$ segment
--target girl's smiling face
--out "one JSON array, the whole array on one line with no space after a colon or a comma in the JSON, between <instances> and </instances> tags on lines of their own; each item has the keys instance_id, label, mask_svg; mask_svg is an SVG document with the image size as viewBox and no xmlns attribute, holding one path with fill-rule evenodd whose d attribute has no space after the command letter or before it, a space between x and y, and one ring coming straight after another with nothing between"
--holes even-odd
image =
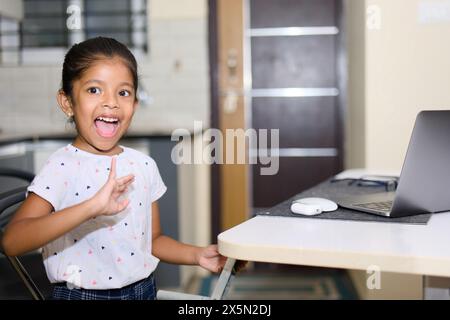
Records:
<instances>
[{"instance_id":1,"label":"girl's smiling face","mask_svg":"<svg viewBox=\"0 0 450 320\"><path fill-rule=\"evenodd\" d=\"M135 89L131 72L122 59L117 57L110 59L106 57L95 62L83 73L81 77L73 82L72 96L68 97L62 90L58 94L58 101L65 114L73 115L78 134L73 145L83 150L93 153L107 155L113 155L121 152L117 143L129 127L137 103Z\"/></svg>"}]
</instances>

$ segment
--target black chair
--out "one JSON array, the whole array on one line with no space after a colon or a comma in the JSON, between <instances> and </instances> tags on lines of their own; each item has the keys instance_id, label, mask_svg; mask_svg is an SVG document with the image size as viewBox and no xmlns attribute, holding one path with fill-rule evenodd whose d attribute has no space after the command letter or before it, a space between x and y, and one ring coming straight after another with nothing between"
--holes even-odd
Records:
<instances>
[{"instance_id":1,"label":"black chair","mask_svg":"<svg viewBox=\"0 0 450 320\"><path fill-rule=\"evenodd\" d=\"M0 245L0 253L6 256L12 267L19 276L31 295L36 300L44 300L44 296L39 289L21 262L18 257L11 257L6 255L2 247ZM4 221L10 217L1 217L5 214L6 210L19 203L25 200L27 187L23 186L0 194L0 216ZM7 177L13 177L31 182L34 178L34 174L20 170L5 168L0 168L0 176ZM3 237L2 232L0 227L0 239Z\"/></svg>"},{"instance_id":2,"label":"black chair","mask_svg":"<svg viewBox=\"0 0 450 320\"><path fill-rule=\"evenodd\" d=\"M31 183L35 176L34 174L26 171L9 168L0 168L0 176L7 177L11 177L20 179L24 180Z\"/></svg>"}]
</instances>

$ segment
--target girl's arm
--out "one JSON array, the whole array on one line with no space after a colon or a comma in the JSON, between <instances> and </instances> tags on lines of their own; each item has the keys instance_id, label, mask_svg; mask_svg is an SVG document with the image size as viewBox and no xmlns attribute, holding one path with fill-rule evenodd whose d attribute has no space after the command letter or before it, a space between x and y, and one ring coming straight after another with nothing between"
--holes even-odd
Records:
<instances>
[{"instance_id":1,"label":"girl's arm","mask_svg":"<svg viewBox=\"0 0 450 320\"><path fill-rule=\"evenodd\" d=\"M37 249L54 240L81 224L93 216L95 209L94 204L89 200L79 204L51 214L53 208L50 203L37 195L31 192L27 198L20 207L9 224L4 234L2 241L4 251L9 256L17 256L30 251Z\"/></svg>"},{"instance_id":2,"label":"girl's arm","mask_svg":"<svg viewBox=\"0 0 450 320\"><path fill-rule=\"evenodd\" d=\"M2 245L5 252L8 256L16 256L37 249L58 238L91 218L101 215L114 215L124 210L130 201L118 199L126 191L128 186L133 182L134 176L130 175L120 178L116 178L116 160L113 156L111 163L111 170L107 181L103 187L91 198L81 203L56 212L51 214L54 209L50 203L34 193L30 193L26 200L22 204L10 222L2 238Z\"/></svg>"},{"instance_id":3,"label":"girl's arm","mask_svg":"<svg viewBox=\"0 0 450 320\"><path fill-rule=\"evenodd\" d=\"M198 265L212 272L220 272L224 265L226 258L222 256L218 253L216 245L211 245L207 247L199 247L185 244L163 235L161 230L160 223L159 207L156 201L152 203L152 254L156 257L165 262L174 264L193 265Z\"/></svg>"}]
</instances>

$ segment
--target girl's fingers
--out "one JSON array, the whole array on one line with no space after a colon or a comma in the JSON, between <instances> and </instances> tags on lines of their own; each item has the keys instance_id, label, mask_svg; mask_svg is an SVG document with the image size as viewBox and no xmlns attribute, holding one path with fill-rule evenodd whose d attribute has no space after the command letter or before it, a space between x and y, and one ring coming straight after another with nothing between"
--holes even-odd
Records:
<instances>
[{"instance_id":1,"label":"girl's fingers","mask_svg":"<svg viewBox=\"0 0 450 320\"><path fill-rule=\"evenodd\" d=\"M129 190L129 185L133 182L131 181L127 183L120 186L116 186L114 191L112 195L114 199L116 199Z\"/></svg>"},{"instance_id":2,"label":"girl's fingers","mask_svg":"<svg viewBox=\"0 0 450 320\"><path fill-rule=\"evenodd\" d=\"M120 185L121 185L125 183L127 183L134 180L134 175L132 174L128 175L127 176L116 179L117 183Z\"/></svg>"},{"instance_id":3,"label":"girl's fingers","mask_svg":"<svg viewBox=\"0 0 450 320\"><path fill-rule=\"evenodd\" d=\"M134 179L130 179L132 180L129 180L125 182L117 184L117 190L120 191L124 190L126 188L134 182Z\"/></svg>"},{"instance_id":4,"label":"girl's fingers","mask_svg":"<svg viewBox=\"0 0 450 320\"><path fill-rule=\"evenodd\" d=\"M107 178L110 180L115 179L116 175L116 158L117 157L113 156L111 161L109 177Z\"/></svg>"},{"instance_id":5,"label":"girl's fingers","mask_svg":"<svg viewBox=\"0 0 450 320\"><path fill-rule=\"evenodd\" d=\"M129 176L122 177L114 180L116 191L118 188L122 188L124 186L128 185L134 181L134 175L127 175Z\"/></svg>"},{"instance_id":6,"label":"girl's fingers","mask_svg":"<svg viewBox=\"0 0 450 320\"><path fill-rule=\"evenodd\" d=\"M218 246L216 245L210 245L205 252L205 256L209 258L217 257L221 255L220 254L218 251Z\"/></svg>"},{"instance_id":7,"label":"girl's fingers","mask_svg":"<svg viewBox=\"0 0 450 320\"><path fill-rule=\"evenodd\" d=\"M128 189L128 185L125 185L117 187L116 192L119 194L121 194L127 191Z\"/></svg>"},{"instance_id":8,"label":"girl's fingers","mask_svg":"<svg viewBox=\"0 0 450 320\"><path fill-rule=\"evenodd\" d=\"M128 206L129 202L129 201L130 200L126 199L122 201L118 204L118 210L117 214L118 213L124 210Z\"/></svg>"}]
</instances>

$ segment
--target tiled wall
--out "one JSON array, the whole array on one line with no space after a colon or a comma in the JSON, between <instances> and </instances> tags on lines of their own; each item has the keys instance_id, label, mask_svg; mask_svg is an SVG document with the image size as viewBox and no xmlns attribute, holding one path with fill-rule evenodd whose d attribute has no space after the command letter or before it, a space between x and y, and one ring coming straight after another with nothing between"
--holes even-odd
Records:
<instances>
[{"instance_id":1,"label":"tiled wall","mask_svg":"<svg viewBox=\"0 0 450 320\"><path fill-rule=\"evenodd\" d=\"M56 92L59 86L60 76L58 67L38 67L32 66L12 67L0 67L0 98L1 118L0 127L4 133L24 133L41 131L46 132L61 131L65 126L65 121L62 116L62 112L59 112L56 102Z\"/></svg>"},{"instance_id":2,"label":"tiled wall","mask_svg":"<svg viewBox=\"0 0 450 320\"><path fill-rule=\"evenodd\" d=\"M193 120L201 120L205 122L204 128L208 125L209 113L209 89L206 0L175 0L170 8L161 0L149 1L149 54L143 57L138 57L141 81L151 97L152 103L146 106L140 105L137 111L131 129L138 131L171 133L174 128L193 128ZM0 104L1 116L0 129L7 133L48 132L60 131L68 127L63 116L56 103L55 96L60 84L60 76L62 63L61 58L53 63L44 65L4 66L0 67ZM189 7L189 15L183 15L183 6Z\"/></svg>"},{"instance_id":3,"label":"tiled wall","mask_svg":"<svg viewBox=\"0 0 450 320\"><path fill-rule=\"evenodd\" d=\"M209 90L207 32L207 23L206 17L201 19L177 19L173 20L165 19L151 22L150 58L141 66L141 82L154 100L152 105L140 107L134 120L133 128L143 130L152 125L154 129L166 129L171 131L176 128L193 128L193 120L201 120L206 123L204 127L209 124Z\"/></svg>"}]
</instances>

